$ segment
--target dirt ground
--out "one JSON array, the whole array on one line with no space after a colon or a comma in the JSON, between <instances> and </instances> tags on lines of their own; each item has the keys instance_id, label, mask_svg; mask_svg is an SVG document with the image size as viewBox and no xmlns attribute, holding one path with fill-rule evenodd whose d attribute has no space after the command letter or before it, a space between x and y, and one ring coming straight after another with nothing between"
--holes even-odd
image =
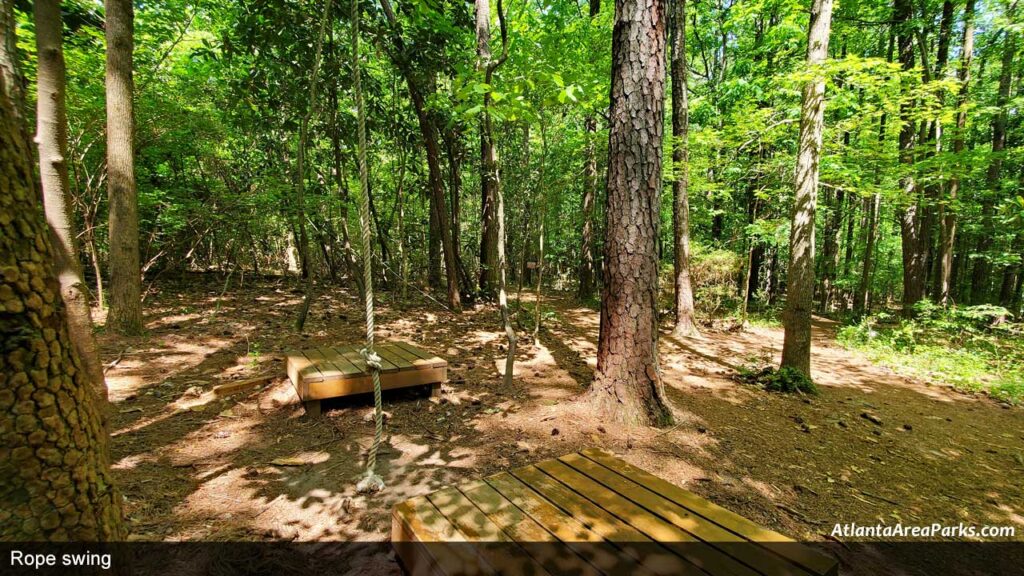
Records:
<instances>
[{"instance_id":1,"label":"dirt ground","mask_svg":"<svg viewBox=\"0 0 1024 576\"><path fill-rule=\"evenodd\" d=\"M593 446L609 448L631 462L775 530L799 539L826 540L836 522L930 524L1014 525L1024 539L1024 411L901 377L834 343L834 326L823 320L816 324L812 375L823 391L817 398L771 394L734 381L738 367L775 362L781 351L782 329L753 327L741 332L705 326L701 339L662 338L660 346L663 377L679 423L666 430L605 427L573 401L589 385L595 366L598 314L556 294L544 298L552 312L536 346L523 335L512 388L502 386L504 346L495 308L479 306L457 316L412 291L404 308L395 293L383 293L378 308L378 338L410 340L448 359L450 380L439 400L416 388L384 395L389 418L378 469L388 485L384 493L368 498L353 490L373 434L371 397L326 402L324 418L307 419L284 372L283 351L289 348L361 342L363 326L356 294L322 286L303 336L292 325L302 295L291 280L233 280L225 292L223 277L199 275L162 283L146 300L146 335L135 339L100 334L111 399L112 460L134 540L387 540L393 504L456 482ZM265 374L280 375L267 385L218 400L211 390L215 385ZM379 570L398 572L394 562L382 557Z\"/></svg>"}]
</instances>

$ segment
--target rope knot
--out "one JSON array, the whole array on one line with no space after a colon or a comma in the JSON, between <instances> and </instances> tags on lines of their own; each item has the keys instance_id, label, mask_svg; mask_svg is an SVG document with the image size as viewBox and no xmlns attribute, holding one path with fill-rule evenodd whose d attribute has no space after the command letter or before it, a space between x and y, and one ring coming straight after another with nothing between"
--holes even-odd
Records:
<instances>
[{"instance_id":1,"label":"rope knot","mask_svg":"<svg viewBox=\"0 0 1024 576\"><path fill-rule=\"evenodd\" d=\"M378 371L382 370L382 359L376 352L366 348L360 350L361 355L368 367Z\"/></svg>"}]
</instances>

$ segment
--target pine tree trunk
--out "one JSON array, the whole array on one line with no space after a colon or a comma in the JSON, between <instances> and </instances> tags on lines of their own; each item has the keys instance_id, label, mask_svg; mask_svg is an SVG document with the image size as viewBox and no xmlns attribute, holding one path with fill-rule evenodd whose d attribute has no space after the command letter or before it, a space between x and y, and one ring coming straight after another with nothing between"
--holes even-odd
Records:
<instances>
[{"instance_id":1,"label":"pine tree trunk","mask_svg":"<svg viewBox=\"0 0 1024 576\"><path fill-rule=\"evenodd\" d=\"M105 0L107 56L106 63L107 162L109 209L109 240L110 306L107 323L112 330L129 335L141 334L142 329L141 290L141 272L139 263L138 202L134 171L133 54L134 14L131 0Z\"/></svg>"},{"instance_id":2,"label":"pine tree trunk","mask_svg":"<svg viewBox=\"0 0 1024 576\"><path fill-rule=\"evenodd\" d=\"M609 418L626 424L667 425L673 421L658 367L657 272L656 242L659 222L659 193L661 189L665 68L666 8L664 0L616 0L612 50L606 218L602 294L596 377L592 390L594 401Z\"/></svg>"},{"instance_id":3,"label":"pine tree trunk","mask_svg":"<svg viewBox=\"0 0 1024 576\"><path fill-rule=\"evenodd\" d=\"M597 185L596 126L596 118L591 114L585 118L585 134L586 142L585 151L584 184L581 215L582 221L579 272L579 281L577 297L581 302L586 301L593 297L595 278L593 250L594 235L593 226L594 210L596 201Z\"/></svg>"},{"instance_id":4,"label":"pine tree trunk","mask_svg":"<svg viewBox=\"0 0 1024 576\"><path fill-rule=\"evenodd\" d=\"M790 263L788 269L786 303L784 313L784 338L781 366L795 369L810 377L811 319L814 285L814 225L823 129L825 83L822 70L814 69L815 77L806 83L803 90L801 113L799 151L797 162L790 242ZM833 0L813 0L808 37L807 64L813 68L819 68L827 60Z\"/></svg>"},{"instance_id":5,"label":"pine tree trunk","mask_svg":"<svg viewBox=\"0 0 1024 576\"><path fill-rule=\"evenodd\" d=\"M29 146L21 134L11 101L1 89L0 93L0 157L4 158L0 179L0 261L0 361L0 493L0 541L110 541L124 538L120 496L114 488L109 470L107 440L100 409L91 390L91 382L70 339L59 283L51 265L53 254L47 226L37 206Z\"/></svg>"},{"instance_id":6,"label":"pine tree trunk","mask_svg":"<svg viewBox=\"0 0 1024 576\"><path fill-rule=\"evenodd\" d=\"M46 215L51 231L54 262L67 314L69 335L97 398L106 402L107 390L94 336L88 294L79 257L78 237L72 213L67 159L68 131L65 98L65 66L62 48L62 26L59 0L36 0L34 5L37 51L37 140L39 152L41 181Z\"/></svg>"},{"instance_id":7,"label":"pine tree trunk","mask_svg":"<svg viewBox=\"0 0 1024 576\"><path fill-rule=\"evenodd\" d=\"M690 278L689 212L688 189L689 185L688 148L689 115L688 104L688 72L686 56L686 0L670 0L672 4L672 37L671 62L672 100L672 155L674 176L673 181L673 226L674 260L675 325L673 333L680 337L698 334L694 319L694 301Z\"/></svg>"}]
</instances>

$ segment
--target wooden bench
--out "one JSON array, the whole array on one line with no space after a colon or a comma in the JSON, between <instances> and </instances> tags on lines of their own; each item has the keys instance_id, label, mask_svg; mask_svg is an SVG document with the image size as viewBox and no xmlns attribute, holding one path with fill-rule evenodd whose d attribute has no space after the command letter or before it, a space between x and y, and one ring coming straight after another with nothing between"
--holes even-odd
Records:
<instances>
[{"instance_id":1,"label":"wooden bench","mask_svg":"<svg viewBox=\"0 0 1024 576\"><path fill-rule=\"evenodd\" d=\"M320 414L320 401L324 399L373 392L372 377L360 352L362 345L348 345L285 351L287 372L308 415L315 416ZM375 346L376 353L381 357L382 365L380 376L382 390L430 384L434 395L440 392L440 384L447 379L447 361L414 345L398 341L381 343Z\"/></svg>"},{"instance_id":2,"label":"wooden bench","mask_svg":"<svg viewBox=\"0 0 1024 576\"><path fill-rule=\"evenodd\" d=\"M796 542L627 463L604 450L591 449L434 492L399 503L392 513L392 543L408 574L553 574L604 574L824 576L838 575L838 561L815 549Z\"/></svg>"}]
</instances>

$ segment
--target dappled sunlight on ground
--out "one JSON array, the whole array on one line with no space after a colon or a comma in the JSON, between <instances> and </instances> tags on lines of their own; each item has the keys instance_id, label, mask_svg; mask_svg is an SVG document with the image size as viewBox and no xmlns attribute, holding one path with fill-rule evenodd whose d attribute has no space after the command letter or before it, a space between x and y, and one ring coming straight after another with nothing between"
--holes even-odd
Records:
<instances>
[{"instance_id":1,"label":"dappled sunlight on ground","mask_svg":"<svg viewBox=\"0 0 1024 576\"><path fill-rule=\"evenodd\" d=\"M370 497L354 493L373 435L372 398L368 395L325 401L323 418L307 419L284 372L284 349L363 342L359 301L350 292L322 287L311 309L306 334L296 334L292 325L301 294L284 281L252 282L223 291L223 278L199 276L164 286L149 303L146 335L137 339L100 335L112 400L112 460L134 539L212 539L383 540L389 536L391 506L450 484L595 446L612 450L631 463L688 488L759 523L794 537L821 539L834 522L894 522L894 513L906 522L1024 523L1024 494L1018 480L1024 472L1024 412L900 376L834 344L834 323L816 319L813 370L823 393L814 397L771 394L736 381L738 369L776 364L781 350L782 329L751 326L742 332L702 328L703 338L660 337L661 372L678 421L667 429L610 427L577 400L591 385L596 367L598 313L561 297L545 297L544 308L551 311L535 345L526 328L521 329L512 387L503 385L505 338L495 306L477 305L458 317L425 300L392 307L393 293L380 293L378 338L410 341L449 360L449 378L439 399L418 388L385 392L384 401L388 418L377 470L388 486L384 493ZM277 376L269 382L226 397L215 396L213 386L266 374ZM532 303L525 293L522 316L532 318Z\"/></svg>"}]
</instances>

